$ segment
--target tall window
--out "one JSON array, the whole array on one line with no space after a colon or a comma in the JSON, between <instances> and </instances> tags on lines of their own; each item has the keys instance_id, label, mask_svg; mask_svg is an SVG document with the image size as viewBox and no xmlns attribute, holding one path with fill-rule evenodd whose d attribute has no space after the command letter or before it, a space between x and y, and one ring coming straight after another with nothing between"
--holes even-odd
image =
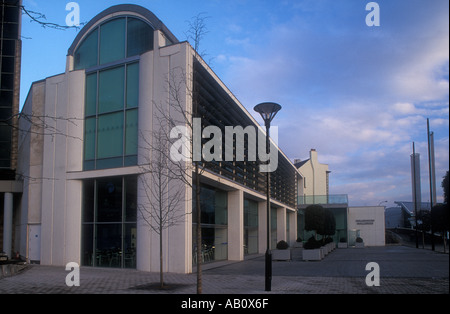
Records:
<instances>
[{"instance_id":1,"label":"tall window","mask_svg":"<svg viewBox=\"0 0 450 314\"><path fill-rule=\"evenodd\" d=\"M276 248L277 242L277 209L272 207L270 212L271 220L270 224L271 228L271 248L274 249Z\"/></svg>"},{"instance_id":2,"label":"tall window","mask_svg":"<svg viewBox=\"0 0 450 314\"><path fill-rule=\"evenodd\" d=\"M20 37L20 31L19 18L21 14L21 9L10 1L2 1L0 5L0 168L11 168L12 132L12 126L13 104L16 92L14 82L17 78L19 74L15 68L16 62L21 62L16 57L17 42Z\"/></svg>"},{"instance_id":3,"label":"tall window","mask_svg":"<svg viewBox=\"0 0 450 314\"><path fill-rule=\"evenodd\" d=\"M258 202L247 199L244 199L244 254L254 254L258 253Z\"/></svg>"},{"instance_id":4,"label":"tall window","mask_svg":"<svg viewBox=\"0 0 450 314\"><path fill-rule=\"evenodd\" d=\"M136 62L86 74L85 113L84 170L109 168L135 165L137 161L138 117L138 97L139 63Z\"/></svg>"},{"instance_id":5,"label":"tall window","mask_svg":"<svg viewBox=\"0 0 450 314\"><path fill-rule=\"evenodd\" d=\"M85 38L74 53L74 66L75 70L86 69L85 110L84 155L84 170L101 169L137 165L139 70L139 55L153 48L153 29L148 24L141 20L133 17L120 17L109 20L93 29Z\"/></svg>"},{"instance_id":6,"label":"tall window","mask_svg":"<svg viewBox=\"0 0 450 314\"><path fill-rule=\"evenodd\" d=\"M137 188L137 182L136 177L115 177L103 179L89 180L84 182L83 197L82 240L82 265L88 266L113 267L135 268L136 262L136 242L137 198L136 194Z\"/></svg>"},{"instance_id":7,"label":"tall window","mask_svg":"<svg viewBox=\"0 0 450 314\"><path fill-rule=\"evenodd\" d=\"M225 191L204 185L202 185L200 198L201 200L201 221L202 245L200 249L201 250L202 262L207 262L227 259L228 243L228 229L227 192ZM195 197L195 189L194 187L193 196L193 215L193 263L196 264L197 253L196 233L197 219Z\"/></svg>"}]
</instances>

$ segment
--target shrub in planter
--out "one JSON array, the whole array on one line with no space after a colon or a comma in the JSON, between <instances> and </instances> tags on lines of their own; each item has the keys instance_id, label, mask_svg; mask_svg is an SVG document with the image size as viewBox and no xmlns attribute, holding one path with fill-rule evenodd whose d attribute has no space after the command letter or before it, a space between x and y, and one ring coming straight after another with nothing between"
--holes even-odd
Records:
<instances>
[{"instance_id":1,"label":"shrub in planter","mask_svg":"<svg viewBox=\"0 0 450 314\"><path fill-rule=\"evenodd\" d=\"M285 250L289 248L289 246L287 242L283 240L282 240L278 242L276 246L277 249L281 250Z\"/></svg>"},{"instance_id":2,"label":"shrub in planter","mask_svg":"<svg viewBox=\"0 0 450 314\"><path fill-rule=\"evenodd\" d=\"M322 243L321 241L317 241L314 237L312 237L308 239L308 240L304 245L303 256L303 260L321 260L323 257L321 253L321 247Z\"/></svg>"},{"instance_id":3,"label":"shrub in planter","mask_svg":"<svg viewBox=\"0 0 450 314\"><path fill-rule=\"evenodd\" d=\"M306 243L304 244L304 248L307 249L315 249L320 248L322 244L321 241L317 241L314 237L310 237Z\"/></svg>"},{"instance_id":4,"label":"shrub in planter","mask_svg":"<svg viewBox=\"0 0 450 314\"><path fill-rule=\"evenodd\" d=\"M339 242L338 244L338 248L347 248L347 244L346 239L347 238L341 237Z\"/></svg>"},{"instance_id":5,"label":"shrub in planter","mask_svg":"<svg viewBox=\"0 0 450 314\"><path fill-rule=\"evenodd\" d=\"M303 246L303 242L301 238L299 236L294 244L293 243L294 248L302 248Z\"/></svg>"},{"instance_id":6,"label":"shrub in planter","mask_svg":"<svg viewBox=\"0 0 450 314\"><path fill-rule=\"evenodd\" d=\"M357 237L356 240L355 246L360 248L363 247L364 247L364 243L362 238L361 237Z\"/></svg>"},{"instance_id":7,"label":"shrub in planter","mask_svg":"<svg viewBox=\"0 0 450 314\"><path fill-rule=\"evenodd\" d=\"M282 240L277 243L276 250L272 250L272 259L275 260L290 260L291 258L291 251L287 248L289 248L289 246L287 242L283 240Z\"/></svg>"}]
</instances>

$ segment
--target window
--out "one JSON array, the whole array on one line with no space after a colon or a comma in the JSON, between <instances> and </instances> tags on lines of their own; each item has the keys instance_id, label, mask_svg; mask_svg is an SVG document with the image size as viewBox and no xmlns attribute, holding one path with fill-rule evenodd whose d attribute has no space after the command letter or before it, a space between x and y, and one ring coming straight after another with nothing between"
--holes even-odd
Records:
<instances>
[{"instance_id":1,"label":"window","mask_svg":"<svg viewBox=\"0 0 450 314\"><path fill-rule=\"evenodd\" d=\"M74 66L75 70L87 68L94 66L98 64L98 30L96 29L90 33L84 40L80 46L77 50L74 55Z\"/></svg>"},{"instance_id":2,"label":"window","mask_svg":"<svg viewBox=\"0 0 450 314\"><path fill-rule=\"evenodd\" d=\"M104 64L125 58L125 28L126 22L125 18L119 18L108 22L100 26L100 56L99 65Z\"/></svg>"},{"instance_id":3,"label":"window","mask_svg":"<svg viewBox=\"0 0 450 314\"><path fill-rule=\"evenodd\" d=\"M83 183L83 205L82 228L82 265L87 266L112 267L134 268L136 264L136 230L137 209L136 205L137 201L137 179L133 176L127 177L114 177L105 179L87 180Z\"/></svg>"},{"instance_id":4,"label":"window","mask_svg":"<svg viewBox=\"0 0 450 314\"><path fill-rule=\"evenodd\" d=\"M124 105L124 83L125 79L124 72L124 66L119 67L102 71L99 74L98 101L98 107L99 114L116 111L123 109Z\"/></svg>"},{"instance_id":5,"label":"window","mask_svg":"<svg viewBox=\"0 0 450 314\"><path fill-rule=\"evenodd\" d=\"M97 66L105 65L122 60L122 59L134 57L153 49L153 43L154 31L152 27L142 20L132 17L119 17L107 21L92 30L79 45L74 54L74 70L87 69Z\"/></svg>"},{"instance_id":6,"label":"window","mask_svg":"<svg viewBox=\"0 0 450 314\"><path fill-rule=\"evenodd\" d=\"M141 20L133 18L128 18L127 37L127 57L138 55L153 49L153 29L146 23Z\"/></svg>"},{"instance_id":7,"label":"window","mask_svg":"<svg viewBox=\"0 0 450 314\"><path fill-rule=\"evenodd\" d=\"M139 55L153 49L153 28L142 20L133 17L121 16L108 20L94 28L79 45L74 54L74 70L86 69L85 108L84 170L101 169L137 165L138 126L139 82Z\"/></svg>"},{"instance_id":8,"label":"window","mask_svg":"<svg viewBox=\"0 0 450 314\"><path fill-rule=\"evenodd\" d=\"M133 63L97 71L86 74L85 107L85 129L84 152L84 170L101 169L137 165L138 124L139 63Z\"/></svg>"},{"instance_id":9,"label":"window","mask_svg":"<svg viewBox=\"0 0 450 314\"><path fill-rule=\"evenodd\" d=\"M276 248L277 242L277 209L272 207L270 213L270 219L271 219L270 223L271 231L271 248Z\"/></svg>"},{"instance_id":10,"label":"window","mask_svg":"<svg viewBox=\"0 0 450 314\"><path fill-rule=\"evenodd\" d=\"M201 204L201 227L202 241L201 254L203 262L207 262L227 259L228 245L228 211L227 192L225 191L204 185L202 185L200 194ZM193 260L194 266L197 262L197 249L196 242L197 220L195 196L195 186L193 192L193 211L192 215L193 219Z\"/></svg>"},{"instance_id":11,"label":"window","mask_svg":"<svg viewBox=\"0 0 450 314\"><path fill-rule=\"evenodd\" d=\"M258 203L255 201L247 199L244 199L244 254L254 254L258 253Z\"/></svg>"}]
</instances>

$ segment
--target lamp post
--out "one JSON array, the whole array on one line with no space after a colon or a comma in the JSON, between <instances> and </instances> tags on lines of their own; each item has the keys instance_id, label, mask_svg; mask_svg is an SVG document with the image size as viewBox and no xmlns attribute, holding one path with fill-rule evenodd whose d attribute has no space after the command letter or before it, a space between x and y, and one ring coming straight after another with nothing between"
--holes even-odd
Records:
<instances>
[{"instance_id":1,"label":"lamp post","mask_svg":"<svg viewBox=\"0 0 450 314\"><path fill-rule=\"evenodd\" d=\"M268 170L266 179L267 189L266 187L267 193L267 249L265 255L265 291L271 291L272 269L272 255L270 249L270 184L270 173ZM264 102L266 103L261 103L255 106L254 110L260 114L265 123L266 131L266 154L270 153L270 135L269 131L271 122L277 113L282 107L278 104L270 102Z\"/></svg>"}]
</instances>

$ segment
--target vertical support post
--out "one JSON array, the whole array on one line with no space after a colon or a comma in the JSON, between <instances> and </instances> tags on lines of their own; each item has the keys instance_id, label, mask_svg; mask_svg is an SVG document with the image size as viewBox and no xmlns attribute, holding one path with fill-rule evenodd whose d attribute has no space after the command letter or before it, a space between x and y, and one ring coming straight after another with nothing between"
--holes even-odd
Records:
<instances>
[{"instance_id":1,"label":"vertical support post","mask_svg":"<svg viewBox=\"0 0 450 314\"><path fill-rule=\"evenodd\" d=\"M12 234L13 226L12 228L13 222L13 194L8 192L4 194L4 211L3 234L3 251L7 254L8 258L12 258Z\"/></svg>"},{"instance_id":2,"label":"vertical support post","mask_svg":"<svg viewBox=\"0 0 450 314\"><path fill-rule=\"evenodd\" d=\"M435 193L435 185L434 162L434 146L433 133L430 133L429 120L429 118L427 118L427 129L428 151L429 170L430 190L430 210L431 216L433 215L432 211L433 205L434 207ZM431 237L431 242L433 252L435 250L434 235L433 224L433 220L431 219L430 227Z\"/></svg>"},{"instance_id":3,"label":"vertical support post","mask_svg":"<svg viewBox=\"0 0 450 314\"><path fill-rule=\"evenodd\" d=\"M228 259L231 260L241 261L244 260L244 195L243 190L237 190L233 191L228 191L228 224L229 228L228 233Z\"/></svg>"},{"instance_id":4,"label":"vertical support post","mask_svg":"<svg viewBox=\"0 0 450 314\"><path fill-rule=\"evenodd\" d=\"M417 185L416 178L416 163L415 145L413 141L413 158L412 156L413 164L413 188L414 200L415 220L415 232L416 244L416 248L418 248L418 235L417 216L417 194L416 183Z\"/></svg>"},{"instance_id":5,"label":"vertical support post","mask_svg":"<svg viewBox=\"0 0 450 314\"><path fill-rule=\"evenodd\" d=\"M267 171L267 210L267 247L265 259L265 291L271 291L272 271L272 256L270 248L270 193L270 173L271 172ZM269 155L270 151L270 134L269 136L270 128L270 122L266 122L266 151Z\"/></svg>"}]
</instances>

